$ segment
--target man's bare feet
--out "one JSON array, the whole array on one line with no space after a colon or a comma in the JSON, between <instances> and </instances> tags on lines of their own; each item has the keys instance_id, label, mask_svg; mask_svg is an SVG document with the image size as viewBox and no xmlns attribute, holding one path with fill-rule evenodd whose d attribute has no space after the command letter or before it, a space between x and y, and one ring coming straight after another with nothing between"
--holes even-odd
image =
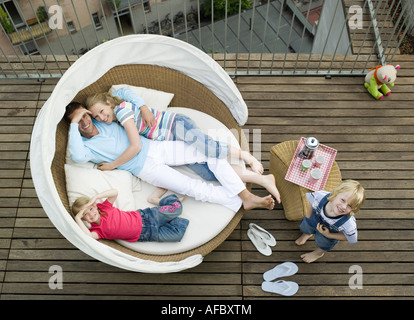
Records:
<instances>
[{"instance_id":1,"label":"man's bare feet","mask_svg":"<svg viewBox=\"0 0 414 320\"><path fill-rule=\"evenodd\" d=\"M252 155L247 151L242 150L241 153L241 159L243 160L251 167L252 171L261 174L263 174L264 170L263 165Z\"/></svg>"},{"instance_id":2,"label":"man's bare feet","mask_svg":"<svg viewBox=\"0 0 414 320\"><path fill-rule=\"evenodd\" d=\"M271 210L274 208L275 202L271 195L269 195L265 197L259 197L250 193L251 194L247 197L241 199L243 199L243 206L245 210L250 210L256 208L265 208L269 210Z\"/></svg>"},{"instance_id":3,"label":"man's bare feet","mask_svg":"<svg viewBox=\"0 0 414 320\"><path fill-rule=\"evenodd\" d=\"M232 167L243 182L248 183L253 183L259 185L263 187L281 204L281 199L280 194L276 186L275 182L275 178L273 174L269 174L265 175L254 172L246 168L243 168L237 165L232 165Z\"/></svg>"},{"instance_id":4,"label":"man's bare feet","mask_svg":"<svg viewBox=\"0 0 414 320\"><path fill-rule=\"evenodd\" d=\"M310 239L312 236L312 234L304 234L304 233L295 241L296 245L300 246L305 244L309 238Z\"/></svg>"},{"instance_id":5,"label":"man's bare feet","mask_svg":"<svg viewBox=\"0 0 414 320\"><path fill-rule=\"evenodd\" d=\"M302 260L307 263L311 263L319 259L324 255L326 251L319 248L312 252L304 254L301 255Z\"/></svg>"}]
</instances>

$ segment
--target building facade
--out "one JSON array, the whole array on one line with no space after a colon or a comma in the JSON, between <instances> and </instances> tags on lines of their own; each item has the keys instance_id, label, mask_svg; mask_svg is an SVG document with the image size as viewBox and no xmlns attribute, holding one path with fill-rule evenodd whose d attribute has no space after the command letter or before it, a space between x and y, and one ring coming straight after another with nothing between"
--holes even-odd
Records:
<instances>
[{"instance_id":1,"label":"building facade","mask_svg":"<svg viewBox=\"0 0 414 320\"><path fill-rule=\"evenodd\" d=\"M105 41L124 35L136 33L158 33L161 27L162 33L170 35L179 31L180 26L172 22L187 13L194 12L198 4L197 0L95 0L0 0L0 15L1 23L0 42L1 54L6 55L40 54L44 55L51 54L81 54Z\"/></svg>"}]
</instances>

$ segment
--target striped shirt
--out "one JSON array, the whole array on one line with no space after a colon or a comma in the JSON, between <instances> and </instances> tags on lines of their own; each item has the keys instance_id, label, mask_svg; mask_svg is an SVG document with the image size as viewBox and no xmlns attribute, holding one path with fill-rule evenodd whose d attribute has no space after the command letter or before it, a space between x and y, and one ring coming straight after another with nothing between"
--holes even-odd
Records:
<instances>
[{"instance_id":1,"label":"striped shirt","mask_svg":"<svg viewBox=\"0 0 414 320\"><path fill-rule=\"evenodd\" d=\"M149 107L150 111L154 114L156 122L154 126L150 128L146 126L142 118L142 115L139 106L129 102L125 101L115 107L114 111L117 119L122 126L128 119L133 119L137 127L139 134L149 139L158 141L169 140L171 136L172 127L176 114L168 111L163 111L163 112L150 108Z\"/></svg>"}]
</instances>

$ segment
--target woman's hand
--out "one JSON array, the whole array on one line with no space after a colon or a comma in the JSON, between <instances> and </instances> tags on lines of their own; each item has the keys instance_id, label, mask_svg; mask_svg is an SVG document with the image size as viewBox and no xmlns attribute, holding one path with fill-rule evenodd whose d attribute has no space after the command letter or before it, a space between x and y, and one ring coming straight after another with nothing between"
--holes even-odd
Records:
<instances>
[{"instance_id":1,"label":"woman's hand","mask_svg":"<svg viewBox=\"0 0 414 320\"><path fill-rule=\"evenodd\" d=\"M115 168L112 163L103 162L103 163L98 164L97 169L98 169L102 171L109 171L115 169Z\"/></svg>"},{"instance_id":2,"label":"woman's hand","mask_svg":"<svg viewBox=\"0 0 414 320\"><path fill-rule=\"evenodd\" d=\"M145 125L151 128L155 125L155 117L154 115L149 108L145 105L140 108L143 121L144 121Z\"/></svg>"}]
</instances>

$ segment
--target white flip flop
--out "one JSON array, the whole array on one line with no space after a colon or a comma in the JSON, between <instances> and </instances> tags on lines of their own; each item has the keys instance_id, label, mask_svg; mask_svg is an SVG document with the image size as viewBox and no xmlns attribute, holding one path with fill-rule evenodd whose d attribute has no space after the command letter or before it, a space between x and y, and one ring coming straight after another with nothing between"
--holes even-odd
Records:
<instances>
[{"instance_id":1,"label":"white flip flop","mask_svg":"<svg viewBox=\"0 0 414 320\"><path fill-rule=\"evenodd\" d=\"M273 236L273 235L268 232L268 231L254 223L250 223L249 226L249 227L257 236L261 237L266 244L270 246L275 246L276 244L276 240Z\"/></svg>"},{"instance_id":2,"label":"white flip flop","mask_svg":"<svg viewBox=\"0 0 414 320\"><path fill-rule=\"evenodd\" d=\"M250 229L247 232L247 234L250 239L258 251L262 254L266 256L270 256L272 253L272 251L270 247L265 243L261 237L260 237Z\"/></svg>"},{"instance_id":3,"label":"white flip flop","mask_svg":"<svg viewBox=\"0 0 414 320\"><path fill-rule=\"evenodd\" d=\"M275 267L274 268L267 271L263 274L263 277L265 281L271 281L281 277L290 276L294 274L298 271L298 269L297 265L291 262L287 262L280 264Z\"/></svg>"},{"instance_id":4,"label":"white flip flop","mask_svg":"<svg viewBox=\"0 0 414 320\"><path fill-rule=\"evenodd\" d=\"M262 283L262 290L266 292L269 292L279 294L285 296L291 296L295 294L298 290L299 286L296 282L280 280L273 282L266 281Z\"/></svg>"}]
</instances>

